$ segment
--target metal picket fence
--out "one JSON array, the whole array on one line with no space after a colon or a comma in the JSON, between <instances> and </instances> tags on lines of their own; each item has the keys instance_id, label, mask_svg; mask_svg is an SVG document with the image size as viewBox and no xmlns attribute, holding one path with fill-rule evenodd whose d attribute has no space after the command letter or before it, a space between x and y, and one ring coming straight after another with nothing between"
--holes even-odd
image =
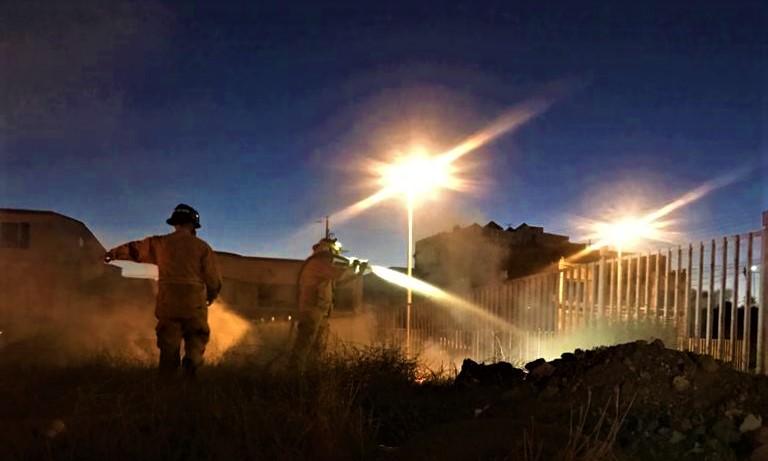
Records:
<instances>
[{"instance_id":1,"label":"metal picket fence","mask_svg":"<svg viewBox=\"0 0 768 461\"><path fill-rule=\"evenodd\" d=\"M661 338L669 347L709 354L740 369L764 373L768 370L766 339L768 318L765 314L765 294L767 289L765 240L768 233L768 211L763 216L763 229L646 252L601 253L599 259L589 263L571 264L564 262L546 272L474 289L468 300L506 323L482 321L454 313L430 303L420 302L414 308L411 337L414 349L435 346L456 357L470 357L476 360L507 360L519 363L540 357L553 358L566 351L641 339ZM393 324L404 325L402 319L396 318Z\"/></svg>"}]
</instances>

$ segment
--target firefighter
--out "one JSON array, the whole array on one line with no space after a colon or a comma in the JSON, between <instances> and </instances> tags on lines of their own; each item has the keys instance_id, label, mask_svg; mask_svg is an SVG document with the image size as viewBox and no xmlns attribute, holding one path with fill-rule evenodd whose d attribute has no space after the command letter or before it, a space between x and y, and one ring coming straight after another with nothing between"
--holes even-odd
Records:
<instances>
[{"instance_id":1,"label":"firefighter","mask_svg":"<svg viewBox=\"0 0 768 461\"><path fill-rule=\"evenodd\" d=\"M355 260L350 260L341 256L341 245L337 240L325 237L312 247L313 253L303 264L298 276L298 315L296 329L296 336L291 354L291 364L303 363L310 357L322 352L325 347L329 328L328 319L334 307L334 291L336 283L352 277L356 274L364 272L365 264Z\"/></svg>"},{"instance_id":2,"label":"firefighter","mask_svg":"<svg viewBox=\"0 0 768 461\"><path fill-rule=\"evenodd\" d=\"M193 377L203 362L204 351L209 339L210 331L207 319L208 309L221 290L221 279L214 252L206 242L196 236L196 229L201 228L198 211L188 205L179 203L166 223L174 227L175 231L167 235L147 237L143 240L126 243L108 251L105 256L105 262L116 260L126 260L157 265L159 274L155 315L158 320L156 328L157 344L160 351L159 369L162 375L174 375L181 364L185 376ZM184 359L179 355L182 338L184 342Z\"/></svg>"}]
</instances>

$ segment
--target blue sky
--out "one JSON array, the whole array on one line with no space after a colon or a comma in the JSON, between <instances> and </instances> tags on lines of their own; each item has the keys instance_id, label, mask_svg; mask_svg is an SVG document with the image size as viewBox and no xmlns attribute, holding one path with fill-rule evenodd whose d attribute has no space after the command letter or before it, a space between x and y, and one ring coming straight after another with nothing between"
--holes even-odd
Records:
<instances>
[{"instance_id":1,"label":"blue sky","mask_svg":"<svg viewBox=\"0 0 768 461\"><path fill-rule=\"evenodd\" d=\"M417 209L417 236L489 219L505 224L533 223L577 239L584 232L575 225L579 217L601 218L631 206L640 211L655 208L692 188L743 166L751 172L672 216L685 239L696 239L759 228L761 211L768 208L766 184L766 7L757 2L451 2L438 6L400 2L225 3L161 2L32 1L0 5L3 34L0 38L0 207L52 209L86 221L106 246L166 230L164 219L179 201L200 209L204 226L201 235L218 249L261 255L304 257L322 230L316 221L372 192L359 167L365 158L380 158L417 140L444 149L483 127L507 109L542 94L554 84L563 89L548 111L461 160L478 187L471 194L448 194ZM351 252L391 266L403 263L405 219L401 203L388 203L333 228Z\"/></svg>"}]
</instances>

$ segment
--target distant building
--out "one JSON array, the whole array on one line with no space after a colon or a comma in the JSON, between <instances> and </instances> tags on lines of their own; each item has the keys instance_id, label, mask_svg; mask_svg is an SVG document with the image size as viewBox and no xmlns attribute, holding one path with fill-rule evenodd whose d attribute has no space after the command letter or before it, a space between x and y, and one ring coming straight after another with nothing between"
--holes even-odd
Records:
<instances>
[{"instance_id":1,"label":"distant building","mask_svg":"<svg viewBox=\"0 0 768 461\"><path fill-rule=\"evenodd\" d=\"M484 226L475 224L462 228L457 226L450 232L443 232L417 241L415 249L415 268L419 277L433 284L451 289L457 292L464 292L472 288L535 273L557 264L560 258L572 256L586 248L585 244L572 243L567 236L547 233L540 227L524 223L515 228L505 228L492 221ZM582 261L597 255L587 255Z\"/></svg>"},{"instance_id":2,"label":"distant building","mask_svg":"<svg viewBox=\"0 0 768 461\"><path fill-rule=\"evenodd\" d=\"M89 229L80 221L52 211L13 209L0 209L0 310L0 326L10 323L16 318L45 317L55 310L77 309L82 304L111 303L151 299L153 292L151 281L121 278L121 268L103 264L104 248Z\"/></svg>"},{"instance_id":3,"label":"distant building","mask_svg":"<svg viewBox=\"0 0 768 461\"><path fill-rule=\"evenodd\" d=\"M122 268L102 262L106 250L84 223L70 217L51 211L12 209L0 209L0 330L18 318L40 317L42 323L53 310L59 313L75 310L86 305L100 307L140 306L151 315L156 291L156 281L149 279L122 277ZM303 260L251 257L217 251L217 256L224 281L221 299L236 311L251 319L278 317L286 318L296 309L297 295L296 283ZM362 305L363 281L359 277L337 288L336 308L340 313L357 311Z\"/></svg>"},{"instance_id":4,"label":"distant building","mask_svg":"<svg viewBox=\"0 0 768 461\"><path fill-rule=\"evenodd\" d=\"M297 300L297 284L298 276L304 261L302 260L245 256L224 252L217 252L217 258L222 272L223 284L221 299L236 311L252 319L259 319L268 316L284 317L295 312ZM335 310L340 313L357 311L362 305L363 282L359 277L340 285L336 289Z\"/></svg>"}]
</instances>

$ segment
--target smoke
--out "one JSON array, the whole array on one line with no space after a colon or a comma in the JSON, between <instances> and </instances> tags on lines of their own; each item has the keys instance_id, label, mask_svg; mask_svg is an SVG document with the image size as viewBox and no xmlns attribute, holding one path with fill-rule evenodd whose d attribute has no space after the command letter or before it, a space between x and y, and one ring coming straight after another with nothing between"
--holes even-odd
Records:
<instances>
[{"instance_id":1,"label":"smoke","mask_svg":"<svg viewBox=\"0 0 768 461\"><path fill-rule=\"evenodd\" d=\"M54 366L66 366L101 359L107 359L153 366L158 360L158 350L156 346L153 283L146 280L130 280L133 289L120 288L109 285L97 287L102 290L110 292L108 297L74 293L62 294L62 302L44 305L25 305L24 315L18 315L4 326L0 342L1 360L5 362ZM251 329L249 322L230 310L226 305L216 301L209 309L209 325L211 329L211 337L205 354L206 362L216 363L222 360L228 352L245 339Z\"/></svg>"},{"instance_id":2,"label":"smoke","mask_svg":"<svg viewBox=\"0 0 768 461\"><path fill-rule=\"evenodd\" d=\"M423 367L434 372L445 371L455 371L461 368L461 365L467 354L452 354L438 343L433 341L428 340L419 348L415 351L419 360L419 364Z\"/></svg>"},{"instance_id":3,"label":"smoke","mask_svg":"<svg viewBox=\"0 0 768 461\"><path fill-rule=\"evenodd\" d=\"M370 311L364 311L364 312L343 316L332 317L329 322L332 342L353 345L370 345L376 341L376 336L377 322L374 313Z\"/></svg>"},{"instance_id":4,"label":"smoke","mask_svg":"<svg viewBox=\"0 0 768 461\"><path fill-rule=\"evenodd\" d=\"M550 360L557 358L564 352L571 352L578 348L584 350L613 345L639 340L651 341L655 339L660 339L670 347L674 346L677 333L674 324L666 323L659 319L650 319L630 321L602 319L594 322L588 327L583 327L570 331L562 332L555 336L542 340L538 352L538 357L529 356L526 360L532 360L540 357Z\"/></svg>"},{"instance_id":5,"label":"smoke","mask_svg":"<svg viewBox=\"0 0 768 461\"><path fill-rule=\"evenodd\" d=\"M251 331L252 328L250 322L241 317L228 308L224 303L218 301L210 306L209 311L208 321L211 332L210 342L207 348L205 357L207 362L214 363L220 362L228 351L241 343Z\"/></svg>"},{"instance_id":6,"label":"smoke","mask_svg":"<svg viewBox=\"0 0 768 461\"><path fill-rule=\"evenodd\" d=\"M5 326L2 360L8 362L57 366L66 366L101 358L119 359L139 363L155 362L157 355L154 337L155 320L153 316L153 306L134 302L114 304L87 297L79 297L74 302L62 303L43 306L25 306L25 314L17 317Z\"/></svg>"}]
</instances>

